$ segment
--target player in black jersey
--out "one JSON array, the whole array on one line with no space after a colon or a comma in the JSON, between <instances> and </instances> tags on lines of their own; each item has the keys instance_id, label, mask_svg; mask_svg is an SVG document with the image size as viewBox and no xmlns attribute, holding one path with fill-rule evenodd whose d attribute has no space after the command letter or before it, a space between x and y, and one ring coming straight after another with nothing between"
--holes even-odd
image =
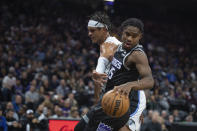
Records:
<instances>
[{"instance_id":1,"label":"player in black jersey","mask_svg":"<svg viewBox=\"0 0 197 131\"><path fill-rule=\"evenodd\" d=\"M81 131L85 130L90 131L118 131L138 131L140 124L140 120L139 118L142 112L145 108L146 102L145 96L143 90L152 88L154 83L151 71L146 54L144 52L142 47L139 43L142 37L143 33L143 23L138 19L134 18L130 18L122 23L121 27L122 29L122 40L123 44L119 46L117 50L114 55L108 75L108 79L107 84L105 91L107 92L109 90L114 89L114 91L118 92L123 95L126 95L130 100L130 110L123 117L119 118L112 118L106 115L102 110L101 106L99 104L89 111L86 116L83 117L83 121L87 121L88 122ZM82 125L81 122L77 126Z\"/></svg>"},{"instance_id":2,"label":"player in black jersey","mask_svg":"<svg viewBox=\"0 0 197 131\"><path fill-rule=\"evenodd\" d=\"M142 45L140 45L140 41L143 35L144 30L143 27L144 26L141 20L134 18L130 18L123 22L121 26L122 37L121 38L123 44L119 46L113 58L110 70L108 74L108 80L107 82L106 91L113 89L123 95L125 95L129 97L130 101L130 110L131 112L130 117L128 122L124 127L119 130L122 131L139 131L141 122L140 121L140 117L142 113L146 106L146 98L143 90L145 89L149 89L153 87L154 81L152 75L151 69L149 65L147 57L143 49Z\"/></svg>"}]
</instances>

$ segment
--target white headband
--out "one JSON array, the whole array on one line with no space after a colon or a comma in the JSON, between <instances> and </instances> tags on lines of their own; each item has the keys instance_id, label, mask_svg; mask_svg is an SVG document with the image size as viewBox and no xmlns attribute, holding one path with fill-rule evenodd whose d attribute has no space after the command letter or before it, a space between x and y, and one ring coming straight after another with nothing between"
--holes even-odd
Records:
<instances>
[{"instance_id":1,"label":"white headband","mask_svg":"<svg viewBox=\"0 0 197 131\"><path fill-rule=\"evenodd\" d=\"M88 25L88 27L106 27L104 28L108 29L107 25L104 24L97 21L91 20L89 20Z\"/></svg>"}]
</instances>

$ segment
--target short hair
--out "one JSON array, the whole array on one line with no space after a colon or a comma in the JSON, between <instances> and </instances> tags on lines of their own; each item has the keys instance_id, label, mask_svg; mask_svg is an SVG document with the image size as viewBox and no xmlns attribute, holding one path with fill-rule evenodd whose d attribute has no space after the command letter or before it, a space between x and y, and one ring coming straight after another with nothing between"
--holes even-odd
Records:
<instances>
[{"instance_id":1,"label":"short hair","mask_svg":"<svg viewBox=\"0 0 197 131\"><path fill-rule=\"evenodd\" d=\"M144 26L143 22L139 19L135 18L130 18L126 20L121 24L121 32L128 26L132 26L136 27L141 31L139 32L144 33Z\"/></svg>"},{"instance_id":2,"label":"short hair","mask_svg":"<svg viewBox=\"0 0 197 131\"><path fill-rule=\"evenodd\" d=\"M101 12L100 11L96 12L92 15L90 16L90 20L94 20L104 24L107 25L108 32L109 31L113 30L112 29L112 25L109 17L105 12Z\"/></svg>"}]
</instances>

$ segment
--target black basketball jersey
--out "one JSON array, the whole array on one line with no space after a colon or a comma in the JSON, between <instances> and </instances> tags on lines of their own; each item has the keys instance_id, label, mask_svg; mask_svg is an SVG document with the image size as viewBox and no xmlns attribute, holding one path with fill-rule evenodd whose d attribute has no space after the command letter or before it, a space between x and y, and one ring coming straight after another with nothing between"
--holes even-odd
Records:
<instances>
[{"instance_id":1,"label":"black basketball jersey","mask_svg":"<svg viewBox=\"0 0 197 131\"><path fill-rule=\"evenodd\" d=\"M114 86L117 86L128 82L135 81L139 79L139 73L135 65L133 63L132 67L126 67L125 63L124 63L127 56L128 56L134 51L140 51L144 52L143 49L142 45L137 44L135 47L128 51L122 48L122 45L120 45L117 49L116 53L114 55L111 65L108 75L108 80L106 85L105 92L106 92L114 88ZM130 107L131 113L135 111L138 105L139 98L138 91L131 91L129 95L130 99Z\"/></svg>"}]
</instances>

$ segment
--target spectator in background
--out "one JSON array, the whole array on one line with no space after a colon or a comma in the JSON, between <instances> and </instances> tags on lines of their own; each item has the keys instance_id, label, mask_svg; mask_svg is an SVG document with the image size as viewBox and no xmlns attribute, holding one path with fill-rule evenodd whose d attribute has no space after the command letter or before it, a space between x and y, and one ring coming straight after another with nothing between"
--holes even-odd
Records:
<instances>
[{"instance_id":1,"label":"spectator in background","mask_svg":"<svg viewBox=\"0 0 197 131\"><path fill-rule=\"evenodd\" d=\"M22 117L20 121L21 121L22 129L22 131L28 131L37 129L38 126L37 121L37 120L34 115L34 111L32 109L28 109L26 112L26 114Z\"/></svg>"},{"instance_id":2,"label":"spectator in background","mask_svg":"<svg viewBox=\"0 0 197 131\"><path fill-rule=\"evenodd\" d=\"M35 88L35 86L31 85L30 90L25 93L25 102L30 108L34 108L34 107L37 103L39 99L40 98L38 93Z\"/></svg>"},{"instance_id":3,"label":"spectator in background","mask_svg":"<svg viewBox=\"0 0 197 131\"><path fill-rule=\"evenodd\" d=\"M50 117L53 118L63 118L63 112L61 108L57 105L55 105L54 108L54 114Z\"/></svg>"},{"instance_id":4,"label":"spectator in background","mask_svg":"<svg viewBox=\"0 0 197 131\"><path fill-rule=\"evenodd\" d=\"M186 122L193 122L193 116L192 115L188 115L185 119Z\"/></svg>"},{"instance_id":5,"label":"spectator in background","mask_svg":"<svg viewBox=\"0 0 197 131\"><path fill-rule=\"evenodd\" d=\"M59 86L56 88L56 92L57 94L62 96L62 98L66 97L70 91L69 87L66 85L66 81L63 79L61 79L60 82Z\"/></svg>"},{"instance_id":6,"label":"spectator in background","mask_svg":"<svg viewBox=\"0 0 197 131\"><path fill-rule=\"evenodd\" d=\"M22 98L22 96L20 95L16 95L14 101L13 99L12 103L14 107L15 112L19 112L20 109L23 105L22 101L23 103Z\"/></svg>"},{"instance_id":7,"label":"spectator in background","mask_svg":"<svg viewBox=\"0 0 197 131\"><path fill-rule=\"evenodd\" d=\"M71 103L69 99L65 99L67 100L64 100L62 109L63 113L63 116L68 117L70 113L71 107Z\"/></svg>"},{"instance_id":8,"label":"spectator in background","mask_svg":"<svg viewBox=\"0 0 197 131\"><path fill-rule=\"evenodd\" d=\"M152 118L153 110L148 110L148 114L146 115L144 119L144 123L149 123L150 122Z\"/></svg>"},{"instance_id":9,"label":"spectator in background","mask_svg":"<svg viewBox=\"0 0 197 131\"><path fill-rule=\"evenodd\" d=\"M0 106L0 130L4 131L8 131L8 128L6 123L6 119L3 115L3 110L1 104Z\"/></svg>"},{"instance_id":10,"label":"spectator in background","mask_svg":"<svg viewBox=\"0 0 197 131\"><path fill-rule=\"evenodd\" d=\"M9 70L8 75L7 75L3 78L2 85L3 89L2 87L2 93L3 101L11 101L12 99L12 97L14 94L13 88L16 84L15 70L14 67L10 67Z\"/></svg>"},{"instance_id":11,"label":"spectator in background","mask_svg":"<svg viewBox=\"0 0 197 131\"><path fill-rule=\"evenodd\" d=\"M14 67L10 67L9 70L8 75L3 78L3 80L2 87L5 88L10 88L16 85L15 69Z\"/></svg>"},{"instance_id":12,"label":"spectator in background","mask_svg":"<svg viewBox=\"0 0 197 131\"><path fill-rule=\"evenodd\" d=\"M18 122L19 118L19 117L17 113L14 109L14 107L12 103L13 102L9 102L6 104L6 108L5 111L9 111L9 110L13 111L13 118L17 120Z\"/></svg>"},{"instance_id":13,"label":"spectator in background","mask_svg":"<svg viewBox=\"0 0 197 131\"><path fill-rule=\"evenodd\" d=\"M151 95L148 101L147 102L147 109L152 110L160 110L160 108L157 100L159 100L155 98L157 97L155 95Z\"/></svg>"},{"instance_id":14,"label":"spectator in background","mask_svg":"<svg viewBox=\"0 0 197 131\"><path fill-rule=\"evenodd\" d=\"M162 110L161 113L161 117L165 120L167 120L168 116L168 114L166 110Z\"/></svg>"},{"instance_id":15,"label":"spectator in background","mask_svg":"<svg viewBox=\"0 0 197 131\"><path fill-rule=\"evenodd\" d=\"M70 112L70 113L68 117L68 119L80 119L78 107L74 106L72 106Z\"/></svg>"},{"instance_id":16,"label":"spectator in background","mask_svg":"<svg viewBox=\"0 0 197 131\"><path fill-rule=\"evenodd\" d=\"M171 130L172 123L174 122L174 116L173 115L169 115L168 118L165 123L166 126L169 131Z\"/></svg>"},{"instance_id":17,"label":"spectator in background","mask_svg":"<svg viewBox=\"0 0 197 131\"><path fill-rule=\"evenodd\" d=\"M48 93L52 95L54 93L52 88L50 87L49 82L47 77L46 79L42 80L42 87L44 87L44 91L47 93Z\"/></svg>"},{"instance_id":18,"label":"spectator in background","mask_svg":"<svg viewBox=\"0 0 197 131\"><path fill-rule=\"evenodd\" d=\"M180 122L181 120L181 119L179 115L179 111L176 109L174 110L173 111L173 115L175 123L176 122Z\"/></svg>"},{"instance_id":19,"label":"spectator in background","mask_svg":"<svg viewBox=\"0 0 197 131\"><path fill-rule=\"evenodd\" d=\"M57 76L58 75L53 75L51 81L50 82L50 86L53 90L57 88L59 84L59 80Z\"/></svg>"},{"instance_id":20,"label":"spectator in background","mask_svg":"<svg viewBox=\"0 0 197 131\"><path fill-rule=\"evenodd\" d=\"M8 110L6 110L6 118L8 129L8 131L16 131L20 130L22 126L21 125L19 122L19 120L17 120L14 116L14 110L10 109Z\"/></svg>"},{"instance_id":21,"label":"spectator in background","mask_svg":"<svg viewBox=\"0 0 197 131\"><path fill-rule=\"evenodd\" d=\"M14 87L14 93L19 95L23 96L25 92L25 90L21 83L21 80L17 78L16 81L16 85Z\"/></svg>"},{"instance_id":22,"label":"spectator in background","mask_svg":"<svg viewBox=\"0 0 197 131\"><path fill-rule=\"evenodd\" d=\"M28 77L28 72L27 71L23 71L22 73L21 71L21 76L20 80L21 78L21 83L23 87L25 90L26 92L26 89L28 86L30 82L30 79Z\"/></svg>"},{"instance_id":23,"label":"spectator in background","mask_svg":"<svg viewBox=\"0 0 197 131\"><path fill-rule=\"evenodd\" d=\"M37 109L35 113L35 118L34 122L37 124L39 129L43 131L46 130L47 131L48 127L48 123L47 112L47 107L46 107L42 104L40 104Z\"/></svg>"},{"instance_id":24,"label":"spectator in background","mask_svg":"<svg viewBox=\"0 0 197 131\"><path fill-rule=\"evenodd\" d=\"M151 121L146 124L144 129L142 130L145 131L162 131L161 125L160 122L160 117L158 112L156 111L154 111L152 115Z\"/></svg>"},{"instance_id":25,"label":"spectator in background","mask_svg":"<svg viewBox=\"0 0 197 131\"><path fill-rule=\"evenodd\" d=\"M69 100L70 101L70 105L73 106L77 106L78 104L74 97L74 94L73 93L69 93L68 96L69 97L65 100Z\"/></svg>"}]
</instances>

